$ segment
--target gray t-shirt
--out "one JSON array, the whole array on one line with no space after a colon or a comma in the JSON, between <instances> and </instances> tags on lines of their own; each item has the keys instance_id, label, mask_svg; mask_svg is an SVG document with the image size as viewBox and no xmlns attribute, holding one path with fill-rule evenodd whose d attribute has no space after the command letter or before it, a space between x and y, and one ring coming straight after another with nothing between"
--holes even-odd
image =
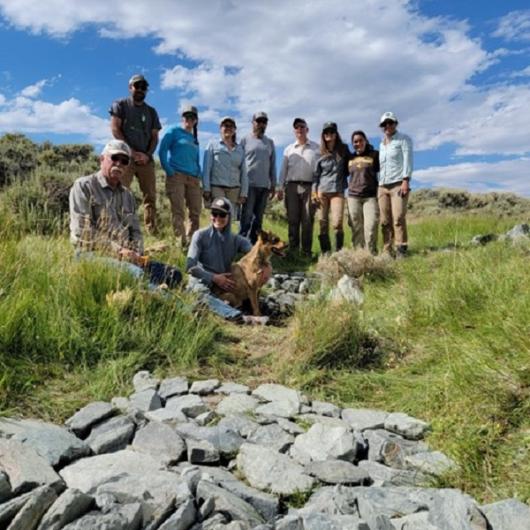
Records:
<instances>
[{"instance_id":1,"label":"gray t-shirt","mask_svg":"<svg viewBox=\"0 0 530 530\"><path fill-rule=\"evenodd\" d=\"M145 103L139 106L135 105L131 97L114 101L109 111L110 114L122 120L122 131L126 142L133 150L146 153L150 143L153 130L161 130L161 126L157 112L154 108Z\"/></svg>"},{"instance_id":2,"label":"gray t-shirt","mask_svg":"<svg viewBox=\"0 0 530 530\"><path fill-rule=\"evenodd\" d=\"M241 145L244 149L249 187L267 188L268 189L272 186L276 186L276 159L274 142L265 135L260 139L251 134L241 140Z\"/></svg>"}]
</instances>

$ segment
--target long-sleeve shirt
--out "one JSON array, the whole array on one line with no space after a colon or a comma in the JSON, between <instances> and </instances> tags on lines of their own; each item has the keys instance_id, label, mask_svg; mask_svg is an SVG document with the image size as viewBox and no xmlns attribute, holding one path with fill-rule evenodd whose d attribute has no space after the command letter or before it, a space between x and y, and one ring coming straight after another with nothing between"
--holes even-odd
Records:
<instances>
[{"instance_id":1,"label":"long-sleeve shirt","mask_svg":"<svg viewBox=\"0 0 530 530\"><path fill-rule=\"evenodd\" d=\"M171 176L176 172L185 174L194 177L200 178L201 174L199 160L199 144L192 134L180 126L174 125L167 130L162 139L159 150L159 156L161 164L167 176Z\"/></svg>"},{"instance_id":2,"label":"long-sleeve shirt","mask_svg":"<svg viewBox=\"0 0 530 530\"><path fill-rule=\"evenodd\" d=\"M247 172L250 187L263 188L269 189L276 186L276 159L274 142L265 135L261 138L255 137L252 133L240 141L245 153Z\"/></svg>"},{"instance_id":3,"label":"long-sleeve shirt","mask_svg":"<svg viewBox=\"0 0 530 530\"><path fill-rule=\"evenodd\" d=\"M379 185L388 185L400 182L405 178L411 178L413 169L413 145L410 137L397 131L392 137L391 141L387 145L381 140L379 151L380 168L379 181Z\"/></svg>"},{"instance_id":4,"label":"long-sleeve shirt","mask_svg":"<svg viewBox=\"0 0 530 530\"><path fill-rule=\"evenodd\" d=\"M197 231L193 234L187 256L186 269L189 274L197 278L207 285L211 287L214 274L228 273L237 254L249 252L252 247L252 243L246 237L231 233L229 224L222 232L211 226Z\"/></svg>"},{"instance_id":5,"label":"long-sleeve shirt","mask_svg":"<svg viewBox=\"0 0 530 530\"><path fill-rule=\"evenodd\" d=\"M319 145L315 142L309 140L302 145L296 142L287 146L284 151L280 173L279 181L280 187L284 187L287 182L301 182L312 183L317 161L319 157Z\"/></svg>"},{"instance_id":6,"label":"long-sleeve shirt","mask_svg":"<svg viewBox=\"0 0 530 530\"><path fill-rule=\"evenodd\" d=\"M88 176L79 178L74 183L70 191L69 199L70 215L70 240L75 246L89 250L97 247L116 251L123 247L143 253L143 240L138 219L134 197L130 191L119 183L114 189L109 185L103 173L99 172Z\"/></svg>"},{"instance_id":7,"label":"long-sleeve shirt","mask_svg":"<svg viewBox=\"0 0 530 530\"><path fill-rule=\"evenodd\" d=\"M348 162L351 155L346 149L344 156L338 157L334 154L331 155L321 156L317 162L313 183L313 191L325 193L343 193L347 186Z\"/></svg>"},{"instance_id":8,"label":"long-sleeve shirt","mask_svg":"<svg viewBox=\"0 0 530 530\"><path fill-rule=\"evenodd\" d=\"M240 197L248 197L248 181L244 150L240 144L236 144L232 150L227 147L223 140L219 139L209 143L204 153L203 166L203 185L204 191L211 191L211 186L216 186L233 188L240 187Z\"/></svg>"}]
</instances>

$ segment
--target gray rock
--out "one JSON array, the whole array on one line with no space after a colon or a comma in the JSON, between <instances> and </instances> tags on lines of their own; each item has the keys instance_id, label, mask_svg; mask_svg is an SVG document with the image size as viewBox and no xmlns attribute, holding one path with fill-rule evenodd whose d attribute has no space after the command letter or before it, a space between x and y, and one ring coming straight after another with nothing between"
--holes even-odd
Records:
<instances>
[{"instance_id":1,"label":"gray rock","mask_svg":"<svg viewBox=\"0 0 530 530\"><path fill-rule=\"evenodd\" d=\"M437 477L454 470L458 467L455 462L442 453L437 451L431 452L421 452L406 456L405 459L406 466L411 469L420 471Z\"/></svg>"},{"instance_id":2,"label":"gray rock","mask_svg":"<svg viewBox=\"0 0 530 530\"><path fill-rule=\"evenodd\" d=\"M261 490L268 490L274 493L289 495L297 491L302 492L311 489L315 480L305 473L303 468L286 455L265 447L247 443L241 446L237 459L237 466L246 478L250 485Z\"/></svg>"},{"instance_id":3,"label":"gray rock","mask_svg":"<svg viewBox=\"0 0 530 530\"><path fill-rule=\"evenodd\" d=\"M133 449L142 452L147 453L160 460L163 464L168 465L178 462L182 457L186 450L186 445L180 436L170 427L162 423L154 422L148 424L137 432L132 443Z\"/></svg>"},{"instance_id":4,"label":"gray rock","mask_svg":"<svg viewBox=\"0 0 530 530\"><path fill-rule=\"evenodd\" d=\"M265 446L283 453L293 444L295 438L284 430L276 423L268 425L260 426L249 436L247 440L252 443Z\"/></svg>"},{"instance_id":5,"label":"gray rock","mask_svg":"<svg viewBox=\"0 0 530 530\"><path fill-rule=\"evenodd\" d=\"M155 473L165 467L159 460L149 455L126 449L115 453L104 454L86 458L77 461L61 470L60 474L69 488L75 488L85 493L95 493L98 486L122 475L142 477Z\"/></svg>"},{"instance_id":6,"label":"gray rock","mask_svg":"<svg viewBox=\"0 0 530 530\"><path fill-rule=\"evenodd\" d=\"M255 410L256 414L259 414L273 417L294 418L298 414L300 410L300 406L291 401L275 401L258 406Z\"/></svg>"},{"instance_id":7,"label":"gray rock","mask_svg":"<svg viewBox=\"0 0 530 530\"><path fill-rule=\"evenodd\" d=\"M516 225L505 234L507 238L513 241L523 239L530 237L530 225L524 223Z\"/></svg>"},{"instance_id":8,"label":"gray rock","mask_svg":"<svg viewBox=\"0 0 530 530\"><path fill-rule=\"evenodd\" d=\"M512 498L485 505L480 508L488 520L493 530L510 530L514 529L521 530L530 530L530 507L516 499Z\"/></svg>"},{"instance_id":9,"label":"gray rock","mask_svg":"<svg viewBox=\"0 0 530 530\"><path fill-rule=\"evenodd\" d=\"M206 440L199 440L188 438L186 441L188 462L198 464L206 464L204 463L212 464L220 462L220 456L219 452L213 444Z\"/></svg>"},{"instance_id":10,"label":"gray rock","mask_svg":"<svg viewBox=\"0 0 530 530\"><path fill-rule=\"evenodd\" d=\"M2 472L0 472L0 503L2 503L9 499L12 495L11 484L10 486L9 481L6 475Z\"/></svg>"},{"instance_id":11,"label":"gray rock","mask_svg":"<svg viewBox=\"0 0 530 530\"><path fill-rule=\"evenodd\" d=\"M141 523L141 513L137 505L119 507L117 511L106 513L92 512L69 524L62 529L65 530L139 530Z\"/></svg>"},{"instance_id":12,"label":"gray rock","mask_svg":"<svg viewBox=\"0 0 530 530\"><path fill-rule=\"evenodd\" d=\"M14 518L8 528L10 530L35 530L40 520L46 511L54 502L57 498L57 492L50 486L45 485L37 488L31 492L30 497Z\"/></svg>"},{"instance_id":13,"label":"gray rock","mask_svg":"<svg viewBox=\"0 0 530 530\"><path fill-rule=\"evenodd\" d=\"M322 513L333 516L340 515L349 515L358 516L356 488L339 485L337 486L326 486L319 488L316 492L312 494L310 498L302 509L298 510L299 515L306 515L310 513Z\"/></svg>"},{"instance_id":14,"label":"gray rock","mask_svg":"<svg viewBox=\"0 0 530 530\"><path fill-rule=\"evenodd\" d=\"M77 436L85 437L92 426L96 423L104 420L112 416L115 412L111 404L106 402L94 402L87 405L78 411L64 423L65 425L71 429Z\"/></svg>"},{"instance_id":15,"label":"gray rock","mask_svg":"<svg viewBox=\"0 0 530 530\"><path fill-rule=\"evenodd\" d=\"M490 233L488 234L480 235L476 235L470 240L470 244L474 246L482 246L497 239L497 235Z\"/></svg>"},{"instance_id":16,"label":"gray rock","mask_svg":"<svg viewBox=\"0 0 530 530\"><path fill-rule=\"evenodd\" d=\"M0 505L0 528L6 528L9 522L10 522L29 500L33 492L29 492L21 495L1 504Z\"/></svg>"},{"instance_id":17,"label":"gray rock","mask_svg":"<svg viewBox=\"0 0 530 530\"><path fill-rule=\"evenodd\" d=\"M353 462L358 452L358 446L357 441L349 430L343 427L329 427L317 422L307 432L296 437L295 441L290 451L291 456L300 463L307 464L313 461L321 461L331 459L337 459Z\"/></svg>"},{"instance_id":18,"label":"gray rock","mask_svg":"<svg viewBox=\"0 0 530 530\"><path fill-rule=\"evenodd\" d=\"M226 394L247 394L251 391L247 385L240 384L233 382L226 382L216 389L215 388L215 393Z\"/></svg>"},{"instance_id":19,"label":"gray rock","mask_svg":"<svg viewBox=\"0 0 530 530\"><path fill-rule=\"evenodd\" d=\"M488 530L488 524L486 519L473 499L467 495L457 490L445 489L433 490L432 495L434 499L433 505L430 507L428 520L433 526L441 528L444 530Z\"/></svg>"},{"instance_id":20,"label":"gray rock","mask_svg":"<svg viewBox=\"0 0 530 530\"><path fill-rule=\"evenodd\" d=\"M431 524L428 520L429 513L426 511L421 511L423 512L416 513L402 517L392 519L392 522L396 530L439 530L439 527L431 525Z\"/></svg>"},{"instance_id":21,"label":"gray rock","mask_svg":"<svg viewBox=\"0 0 530 530\"><path fill-rule=\"evenodd\" d=\"M211 426L207 427L200 427L190 423L178 425L175 428L176 432L181 435L185 440L190 439L208 441L224 458L231 458L236 454L244 440L238 433L222 425Z\"/></svg>"},{"instance_id":22,"label":"gray rock","mask_svg":"<svg viewBox=\"0 0 530 530\"><path fill-rule=\"evenodd\" d=\"M139 410L145 412L152 411L162 408L162 403L160 397L158 393L155 389L149 388L144 390L137 392L133 394L129 397L129 410Z\"/></svg>"},{"instance_id":23,"label":"gray rock","mask_svg":"<svg viewBox=\"0 0 530 530\"><path fill-rule=\"evenodd\" d=\"M192 394L206 395L211 394L220 386L220 381L217 379L212 379L208 380L196 381L191 385L189 392Z\"/></svg>"},{"instance_id":24,"label":"gray rock","mask_svg":"<svg viewBox=\"0 0 530 530\"><path fill-rule=\"evenodd\" d=\"M95 426L86 440L86 442L95 454L114 452L123 449L128 445L132 438L135 430L135 424L128 416L117 416Z\"/></svg>"},{"instance_id":25,"label":"gray rock","mask_svg":"<svg viewBox=\"0 0 530 530\"><path fill-rule=\"evenodd\" d=\"M358 280L347 275L343 275L339 280L336 287L332 289L329 295L331 300L342 300L353 303L357 305L362 305L364 301L364 295L360 286Z\"/></svg>"},{"instance_id":26,"label":"gray rock","mask_svg":"<svg viewBox=\"0 0 530 530\"><path fill-rule=\"evenodd\" d=\"M193 418L208 411L209 409L205 402L197 395L193 394L170 398L166 403L166 410L175 410L181 412L188 417Z\"/></svg>"},{"instance_id":27,"label":"gray rock","mask_svg":"<svg viewBox=\"0 0 530 530\"><path fill-rule=\"evenodd\" d=\"M227 521L226 517L220 513L216 513L211 517L204 521L200 526L196 526L192 527L192 530L226 530L226 526L225 524Z\"/></svg>"},{"instance_id":28,"label":"gray rock","mask_svg":"<svg viewBox=\"0 0 530 530\"><path fill-rule=\"evenodd\" d=\"M42 519L37 530L59 530L69 523L83 515L92 507L94 500L91 496L83 493L75 489L66 489L56 500L51 506Z\"/></svg>"},{"instance_id":29,"label":"gray rock","mask_svg":"<svg viewBox=\"0 0 530 530\"><path fill-rule=\"evenodd\" d=\"M112 408L124 414L128 412L130 408L130 403L128 398L121 396L116 396L118 397L113 397L111 400L111 404Z\"/></svg>"},{"instance_id":30,"label":"gray rock","mask_svg":"<svg viewBox=\"0 0 530 530\"><path fill-rule=\"evenodd\" d=\"M47 460L52 467L63 465L90 453L90 449L86 443L79 439L66 429L56 425L36 420L15 420L6 418L0 420L0 435L17 440L32 448L41 456Z\"/></svg>"},{"instance_id":31,"label":"gray rock","mask_svg":"<svg viewBox=\"0 0 530 530\"><path fill-rule=\"evenodd\" d=\"M227 430L231 430L238 433L243 437L247 437L260 425L251 419L247 416L243 415L230 415L221 419L218 424L219 428L222 428Z\"/></svg>"},{"instance_id":32,"label":"gray rock","mask_svg":"<svg viewBox=\"0 0 530 530\"><path fill-rule=\"evenodd\" d=\"M209 498L213 499L215 503L214 511L229 515L232 520L240 520L249 523L252 527L265 522L256 510L249 504L235 495L212 483L207 481L201 480L198 485L196 497L199 502L204 501Z\"/></svg>"},{"instance_id":33,"label":"gray rock","mask_svg":"<svg viewBox=\"0 0 530 530\"><path fill-rule=\"evenodd\" d=\"M302 518L296 515L288 515L284 517L276 523L275 528L277 530L304 530L304 526Z\"/></svg>"},{"instance_id":34,"label":"gray rock","mask_svg":"<svg viewBox=\"0 0 530 530\"><path fill-rule=\"evenodd\" d=\"M305 413L297 416L296 419L305 422L312 424L322 424L326 426L333 427L340 427L344 428L348 430L352 430L352 426L342 419L319 415L312 413Z\"/></svg>"},{"instance_id":35,"label":"gray rock","mask_svg":"<svg viewBox=\"0 0 530 530\"><path fill-rule=\"evenodd\" d=\"M308 474L317 478L322 482L330 484L340 484L355 485L368 484L370 480L368 473L364 470L348 462L341 460L328 460L324 461L312 462L304 467Z\"/></svg>"},{"instance_id":36,"label":"gray rock","mask_svg":"<svg viewBox=\"0 0 530 530\"><path fill-rule=\"evenodd\" d=\"M340 418L341 414L341 409L335 405L331 403L319 401L313 401L311 407L313 412L318 415Z\"/></svg>"},{"instance_id":37,"label":"gray rock","mask_svg":"<svg viewBox=\"0 0 530 530\"><path fill-rule=\"evenodd\" d=\"M187 530L194 524L196 517L196 510L192 499L188 499L178 507L175 513L160 526L158 530Z\"/></svg>"},{"instance_id":38,"label":"gray rock","mask_svg":"<svg viewBox=\"0 0 530 530\"><path fill-rule=\"evenodd\" d=\"M306 432L303 428L294 422L291 421L284 418L277 418L277 424L285 431L290 434L295 435L302 434Z\"/></svg>"},{"instance_id":39,"label":"gray rock","mask_svg":"<svg viewBox=\"0 0 530 530\"><path fill-rule=\"evenodd\" d=\"M389 413L381 410L367 409L363 408L355 409L348 408L342 410L341 417L354 429L360 431L364 431L368 429L382 429L389 414Z\"/></svg>"},{"instance_id":40,"label":"gray rock","mask_svg":"<svg viewBox=\"0 0 530 530\"><path fill-rule=\"evenodd\" d=\"M298 288L298 293L302 294L306 294L309 293L311 287L311 283L308 279L304 279L300 284Z\"/></svg>"},{"instance_id":41,"label":"gray rock","mask_svg":"<svg viewBox=\"0 0 530 530\"><path fill-rule=\"evenodd\" d=\"M273 401L288 401L293 403L299 408L301 404L301 394L297 391L279 384L262 384L255 389L252 393L252 395L264 401L272 402Z\"/></svg>"},{"instance_id":42,"label":"gray rock","mask_svg":"<svg viewBox=\"0 0 530 530\"><path fill-rule=\"evenodd\" d=\"M376 462L363 460L359 462L358 466L367 472L375 485L380 486L419 486L429 484L431 479L426 475L418 471L395 469Z\"/></svg>"},{"instance_id":43,"label":"gray rock","mask_svg":"<svg viewBox=\"0 0 530 530\"><path fill-rule=\"evenodd\" d=\"M54 470L45 458L41 456L32 448L16 440L6 439L0 439L0 467L7 476L14 496L39 486L51 486L58 492L62 491L64 485L60 477Z\"/></svg>"},{"instance_id":44,"label":"gray rock","mask_svg":"<svg viewBox=\"0 0 530 530\"><path fill-rule=\"evenodd\" d=\"M398 434L392 433L383 429L376 429L363 431L363 435L367 441L369 449L368 454L368 459L374 461L381 462L392 467L403 469L406 468L405 457L413 453L428 451L428 447L424 442L407 440Z\"/></svg>"},{"instance_id":45,"label":"gray rock","mask_svg":"<svg viewBox=\"0 0 530 530\"><path fill-rule=\"evenodd\" d=\"M421 439L430 428L429 424L421 420L412 417L404 413L392 413L386 418L384 426L386 430L399 434L408 439L415 440Z\"/></svg>"},{"instance_id":46,"label":"gray rock","mask_svg":"<svg viewBox=\"0 0 530 530\"><path fill-rule=\"evenodd\" d=\"M168 408L161 408L154 411L150 411L145 413L145 418L149 420L149 421L165 423L172 425L174 425L187 422L188 420L187 416L180 410Z\"/></svg>"},{"instance_id":47,"label":"gray rock","mask_svg":"<svg viewBox=\"0 0 530 530\"><path fill-rule=\"evenodd\" d=\"M221 415L234 415L243 414L247 412L253 411L258 407L259 403L257 398L244 394L232 394L225 398L217 405L216 412Z\"/></svg>"},{"instance_id":48,"label":"gray rock","mask_svg":"<svg viewBox=\"0 0 530 530\"><path fill-rule=\"evenodd\" d=\"M205 426L214 421L218 416L212 411L208 411L208 412L203 413L196 417L195 419L196 423L200 426Z\"/></svg>"},{"instance_id":49,"label":"gray rock","mask_svg":"<svg viewBox=\"0 0 530 530\"><path fill-rule=\"evenodd\" d=\"M144 370L136 373L133 377L133 386L136 393L138 393L148 389L157 390L160 383L159 379L152 376L150 372L146 370Z\"/></svg>"},{"instance_id":50,"label":"gray rock","mask_svg":"<svg viewBox=\"0 0 530 530\"><path fill-rule=\"evenodd\" d=\"M188 391L188 380L184 377L176 377L168 379L163 379L158 390L160 396L164 401L174 396L186 394Z\"/></svg>"}]
</instances>

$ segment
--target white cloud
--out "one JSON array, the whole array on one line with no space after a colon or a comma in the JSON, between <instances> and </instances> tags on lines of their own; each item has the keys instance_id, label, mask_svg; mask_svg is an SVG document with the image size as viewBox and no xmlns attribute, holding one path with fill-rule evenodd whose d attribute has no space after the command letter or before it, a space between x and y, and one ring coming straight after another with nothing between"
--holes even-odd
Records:
<instances>
[{"instance_id":1,"label":"white cloud","mask_svg":"<svg viewBox=\"0 0 530 530\"><path fill-rule=\"evenodd\" d=\"M530 77L530 66L527 66L527 67L518 71L515 71L510 74L510 78Z\"/></svg>"},{"instance_id":2,"label":"white cloud","mask_svg":"<svg viewBox=\"0 0 530 530\"><path fill-rule=\"evenodd\" d=\"M46 78L24 88L20 93L21 96L29 98L34 98L40 95L42 90L47 83Z\"/></svg>"},{"instance_id":3,"label":"white cloud","mask_svg":"<svg viewBox=\"0 0 530 530\"><path fill-rule=\"evenodd\" d=\"M1 106L5 105L6 101L6 99L4 95L0 93L0 106Z\"/></svg>"},{"instance_id":4,"label":"white cloud","mask_svg":"<svg viewBox=\"0 0 530 530\"><path fill-rule=\"evenodd\" d=\"M512 11L500 19L497 29L493 34L493 36L500 37L510 41L530 41L530 9L522 10Z\"/></svg>"},{"instance_id":5,"label":"white cloud","mask_svg":"<svg viewBox=\"0 0 530 530\"><path fill-rule=\"evenodd\" d=\"M424 186L433 187L446 187L470 190L476 192L486 192L490 191L505 192L511 192L530 197L530 188L528 184L530 173L530 158L526 157L495 162L462 163L446 166L438 166L416 171L413 176L413 180Z\"/></svg>"}]
</instances>

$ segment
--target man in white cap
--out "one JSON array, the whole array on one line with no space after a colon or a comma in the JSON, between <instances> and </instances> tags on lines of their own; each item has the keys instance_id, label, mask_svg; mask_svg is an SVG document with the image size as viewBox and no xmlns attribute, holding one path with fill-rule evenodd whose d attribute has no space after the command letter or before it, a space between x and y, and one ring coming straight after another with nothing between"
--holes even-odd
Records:
<instances>
[{"instance_id":1,"label":"man in white cap","mask_svg":"<svg viewBox=\"0 0 530 530\"><path fill-rule=\"evenodd\" d=\"M122 183L129 188L136 174L143 195L144 213L144 221L146 229L149 233L154 233L156 229L156 184L155 167L153 157L158 141L158 137L161 126L157 112L153 107L144 102L149 85L143 74L135 74L129 80L129 97L114 101L109 110L111 117L111 130L114 138L125 141L131 149L131 164L122 177Z\"/></svg>"},{"instance_id":2,"label":"man in white cap","mask_svg":"<svg viewBox=\"0 0 530 530\"><path fill-rule=\"evenodd\" d=\"M413 149L411 137L397 131L398 120L394 112L384 112L380 119L380 126L384 134L380 144L379 153L380 165L378 197L384 248L382 252L393 255L395 245L396 257L401 258L407 255L408 247L408 239L406 219L407 204L410 191L410 181L413 169Z\"/></svg>"},{"instance_id":3,"label":"man in white cap","mask_svg":"<svg viewBox=\"0 0 530 530\"><path fill-rule=\"evenodd\" d=\"M127 270L137 277L147 274L151 285L167 284L170 288L176 286L182 279L181 273L176 268L148 259L143 254L143 240L138 219L134 197L131 191L122 184L122 178L132 159L131 148L123 141L114 139L106 144L100 156L100 170L92 175L78 178L72 186L69 197L70 217L70 239L78 251L90 257L95 250L109 258L108 262L116 264L121 263L127 265Z\"/></svg>"}]
</instances>

